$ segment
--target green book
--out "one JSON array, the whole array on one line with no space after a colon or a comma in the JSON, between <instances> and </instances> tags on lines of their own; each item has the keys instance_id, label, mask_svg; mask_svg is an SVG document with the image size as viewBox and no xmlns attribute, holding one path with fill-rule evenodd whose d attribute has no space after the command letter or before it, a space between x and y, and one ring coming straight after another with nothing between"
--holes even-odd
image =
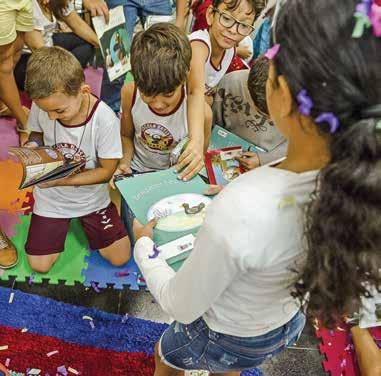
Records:
<instances>
[{"instance_id":1,"label":"green book","mask_svg":"<svg viewBox=\"0 0 381 376\"><path fill-rule=\"evenodd\" d=\"M160 218L154 230L154 242L159 246L163 245L189 234L196 234L203 221L206 207L210 204L211 199L203 194L208 188L207 184L197 175L192 180L185 182L178 179L176 172L173 168L166 170L143 174L117 181L116 185L120 192L139 221L144 224L154 217ZM181 256L174 259L173 262L184 261Z\"/></svg>"},{"instance_id":2,"label":"green book","mask_svg":"<svg viewBox=\"0 0 381 376\"><path fill-rule=\"evenodd\" d=\"M237 146L241 146L244 151L249 150L255 152L266 152L268 151L254 144L247 141L225 129L217 125L216 124L213 128L209 145L208 150L222 149L225 148Z\"/></svg>"}]
</instances>

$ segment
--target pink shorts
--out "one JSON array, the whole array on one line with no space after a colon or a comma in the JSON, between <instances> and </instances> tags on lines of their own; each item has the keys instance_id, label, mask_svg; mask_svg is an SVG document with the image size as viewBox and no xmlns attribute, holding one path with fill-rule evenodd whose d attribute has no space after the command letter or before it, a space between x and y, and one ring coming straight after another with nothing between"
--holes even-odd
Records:
<instances>
[{"instance_id":1,"label":"pink shorts","mask_svg":"<svg viewBox=\"0 0 381 376\"><path fill-rule=\"evenodd\" d=\"M27 254L32 255L47 255L64 251L64 245L67 233L69 229L71 218L52 218L40 216L33 213L29 230L28 237L25 248ZM84 231L88 237L90 248L94 250L102 249L111 245L116 241L121 239L127 235L127 233L114 204L110 203L108 207L78 218L80 221Z\"/></svg>"}]
</instances>

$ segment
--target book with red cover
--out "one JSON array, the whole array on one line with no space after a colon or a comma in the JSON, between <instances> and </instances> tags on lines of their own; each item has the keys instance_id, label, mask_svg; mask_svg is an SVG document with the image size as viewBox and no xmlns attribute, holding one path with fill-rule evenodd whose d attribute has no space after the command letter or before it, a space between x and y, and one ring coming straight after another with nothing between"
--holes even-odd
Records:
<instances>
[{"instance_id":1,"label":"book with red cover","mask_svg":"<svg viewBox=\"0 0 381 376\"><path fill-rule=\"evenodd\" d=\"M205 155L205 165L207 172L210 184L226 185L245 171L238 161L234 158L242 156L242 146L234 146L225 148L212 150L208 150Z\"/></svg>"}]
</instances>

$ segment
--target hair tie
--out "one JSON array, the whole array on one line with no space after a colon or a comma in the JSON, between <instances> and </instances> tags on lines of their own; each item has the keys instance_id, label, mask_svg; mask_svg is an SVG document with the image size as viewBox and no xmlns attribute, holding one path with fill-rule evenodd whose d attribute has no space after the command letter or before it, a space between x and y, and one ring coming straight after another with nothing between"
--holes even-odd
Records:
<instances>
[{"instance_id":1,"label":"hair tie","mask_svg":"<svg viewBox=\"0 0 381 376\"><path fill-rule=\"evenodd\" d=\"M352 35L353 38L358 38L362 37L366 29L373 27L373 34L377 37L381 37L381 0L363 0L357 4L354 15L356 21L354 29Z\"/></svg>"},{"instance_id":2,"label":"hair tie","mask_svg":"<svg viewBox=\"0 0 381 376\"><path fill-rule=\"evenodd\" d=\"M330 112L328 113L324 113L320 114L316 119L315 117L315 122L319 124L325 122L326 122L329 124L330 128L330 133L332 134L336 132L340 125L338 118L332 113Z\"/></svg>"}]
</instances>

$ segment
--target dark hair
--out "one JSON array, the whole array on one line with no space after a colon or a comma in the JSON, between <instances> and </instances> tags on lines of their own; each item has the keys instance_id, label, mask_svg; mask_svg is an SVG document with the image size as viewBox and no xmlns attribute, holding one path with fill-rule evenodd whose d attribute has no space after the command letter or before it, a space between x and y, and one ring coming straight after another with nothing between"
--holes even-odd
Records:
<instances>
[{"instance_id":1,"label":"dark hair","mask_svg":"<svg viewBox=\"0 0 381 376\"><path fill-rule=\"evenodd\" d=\"M64 10L68 8L68 6L69 0L49 0L48 6L57 19L62 19L64 16Z\"/></svg>"},{"instance_id":2,"label":"dark hair","mask_svg":"<svg viewBox=\"0 0 381 376\"><path fill-rule=\"evenodd\" d=\"M173 92L176 88L185 83L190 66L192 52L189 40L184 32L174 25L169 23L158 23L153 25L145 31L137 33L133 39L131 47L131 70L137 87L147 96L154 96L160 94L167 94Z\"/></svg>"},{"instance_id":3,"label":"dark hair","mask_svg":"<svg viewBox=\"0 0 381 376\"><path fill-rule=\"evenodd\" d=\"M280 51L274 61L276 71L285 78L295 99L301 89L306 89L314 104L311 115L314 119L323 112L330 112L336 115L340 123L337 132L328 137L330 146L330 162L319 174L316 188L307 213L306 224L307 256L304 270L299 273L293 296L307 300L309 314L318 316L326 326L332 326L341 316L349 313L353 304L360 305L360 297L369 295L370 286L381 288L381 131L376 125L381 119L381 39L374 36L371 28L365 31L363 37L356 39L351 36L355 25L354 13L358 0L321 0L317 1L287 0L281 9L275 27L275 43L280 43ZM329 134L329 125L325 123L316 125L322 133Z\"/></svg>"},{"instance_id":4,"label":"dark hair","mask_svg":"<svg viewBox=\"0 0 381 376\"><path fill-rule=\"evenodd\" d=\"M250 70L248 78L248 87L250 95L256 107L263 113L267 115L269 114L266 97L266 84L269 72L269 59L262 55L255 60L253 65Z\"/></svg>"},{"instance_id":5,"label":"dark hair","mask_svg":"<svg viewBox=\"0 0 381 376\"><path fill-rule=\"evenodd\" d=\"M45 98L57 92L62 92L69 96L74 96L78 94L82 85L85 81L84 71L75 56L68 51L60 47L42 47L32 53L28 61L26 72L25 89L32 100Z\"/></svg>"},{"instance_id":6,"label":"dark hair","mask_svg":"<svg viewBox=\"0 0 381 376\"><path fill-rule=\"evenodd\" d=\"M258 18L261 13L265 7L267 2L266 0L246 0L252 7L252 12L251 10L250 14L254 12L255 16L254 20L255 19ZM213 7L217 9L219 5L223 3L226 5L228 10L233 10L237 9L240 4L242 0L213 0Z\"/></svg>"}]
</instances>

